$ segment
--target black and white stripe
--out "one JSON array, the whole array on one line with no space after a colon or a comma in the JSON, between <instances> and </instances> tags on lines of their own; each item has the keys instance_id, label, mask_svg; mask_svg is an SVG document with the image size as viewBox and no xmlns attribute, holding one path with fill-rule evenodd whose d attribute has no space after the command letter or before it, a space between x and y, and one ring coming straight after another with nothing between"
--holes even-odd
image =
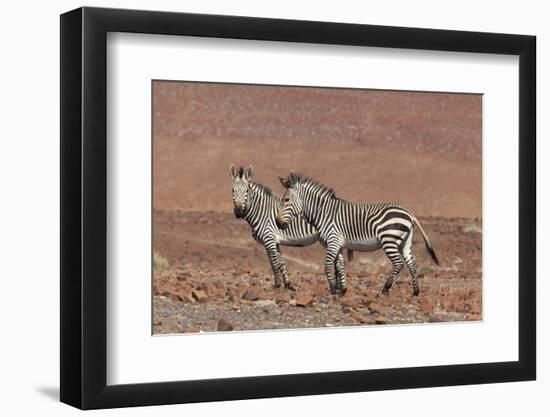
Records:
<instances>
[{"instance_id":1,"label":"black and white stripe","mask_svg":"<svg viewBox=\"0 0 550 417\"><path fill-rule=\"evenodd\" d=\"M243 218L250 225L253 238L265 247L272 269L274 277L274 287L280 287L282 279L286 288L292 288L290 282L285 264L281 254L280 246L307 246L313 244L319 240L319 235L314 227L309 224L300 216L290 222L284 231L277 226L276 217L282 206L282 199L274 194L270 189L251 180L253 173L252 165L245 169L242 167L238 168L231 164L230 172L233 182L233 198L234 212L237 218ZM339 254L337 262L343 264L343 256Z\"/></svg>"},{"instance_id":2,"label":"black and white stripe","mask_svg":"<svg viewBox=\"0 0 550 417\"><path fill-rule=\"evenodd\" d=\"M419 295L416 261L411 252L414 227L417 226L423 236L427 249L435 263L439 264L436 254L418 220L408 210L397 204L391 203L369 204L357 204L337 198L333 190L326 187L309 178L292 173L285 179L280 180L286 189L283 208L279 212L277 219L278 225L284 229L296 216L302 216L318 230L321 242L326 247L325 270L332 294L340 289L342 296L346 291L344 264L336 261L344 248L360 251L373 251L382 248L392 263L393 268L384 285L383 292L387 294L397 275L406 264L411 274L414 295Z\"/></svg>"}]
</instances>

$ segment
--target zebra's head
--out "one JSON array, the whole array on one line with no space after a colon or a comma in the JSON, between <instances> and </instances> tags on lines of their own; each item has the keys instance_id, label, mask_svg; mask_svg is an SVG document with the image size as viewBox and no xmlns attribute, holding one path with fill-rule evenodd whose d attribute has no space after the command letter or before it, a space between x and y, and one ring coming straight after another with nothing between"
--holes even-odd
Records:
<instances>
[{"instance_id":1,"label":"zebra's head","mask_svg":"<svg viewBox=\"0 0 550 417\"><path fill-rule=\"evenodd\" d=\"M232 179L232 193L234 213L237 218L242 218L245 216L247 205L251 180L253 173L253 168L251 165L246 168L241 167L237 168L235 165L231 164L230 169L230 175Z\"/></svg>"},{"instance_id":2,"label":"zebra's head","mask_svg":"<svg viewBox=\"0 0 550 417\"><path fill-rule=\"evenodd\" d=\"M282 199L283 204L278 213L276 220L278 226L282 229L286 229L293 219L302 215L303 208L301 199L298 190L298 181L299 177L297 176L292 171L287 178L278 178L285 189Z\"/></svg>"}]
</instances>

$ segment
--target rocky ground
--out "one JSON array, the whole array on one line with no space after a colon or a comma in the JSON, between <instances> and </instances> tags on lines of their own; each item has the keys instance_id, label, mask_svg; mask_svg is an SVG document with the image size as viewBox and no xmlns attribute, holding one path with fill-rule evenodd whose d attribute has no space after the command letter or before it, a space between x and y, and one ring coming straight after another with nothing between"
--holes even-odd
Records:
<instances>
[{"instance_id":1,"label":"rocky ground","mask_svg":"<svg viewBox=\"0 0 550 417\"><path fill-rule=\"evenodd\" d=\"M371 253L355 253L354 261L347 264L349 290L343 298L330 295L322 270L323 248L318 244L305 248L282 248L295 291L273 288L273 280L263 248L248 236L247 224L223 213L201 213L171 212L157 212L156 249L167 257L168 265L155 268L153 286L154 298L153 333L168 333L278 329L459 321L482 320L481 238L481 224L479 220L459 218L420 218L441 260L441 266L435 266L427 255L420 236L415 236L413 251L417 256L420 272L423 276L420 296L413 298L408 271L402 272L388 296L381 295L381 288L391 268L382 251ZM218 265L217 269L207 268L214 263Z\"/></svg>"},{"instance_id":2,"label":"rocky ground","mask_svg":"<svg viewBox=\"0 0 550 417\"><path fill-rule=\"evenodd\" d=\"M153 249L167 261L154 270L153 332L160 333L337 326L471 320L482 319L482 233L482 95L264 86L154 81L153 86ZM404 270L389 296L379 294L391 267L383 252L356 253L354 261L347 264L349 292L341 299L330 296L322 268L325 250L318 244L304 248L281 248L296 292L272 289L273 281L265 250L251 238L248 224L233 217L229 164L254 165L254 179L279 193L283 191L276 177L287 175L291 169L312 177L335 190L339 198L357 202L395 201L404 205L420 218L442 263L435 267L417 233L413 247L423 278L420 297L412 297L408 272Z\"/></svg>"}]
</instances>

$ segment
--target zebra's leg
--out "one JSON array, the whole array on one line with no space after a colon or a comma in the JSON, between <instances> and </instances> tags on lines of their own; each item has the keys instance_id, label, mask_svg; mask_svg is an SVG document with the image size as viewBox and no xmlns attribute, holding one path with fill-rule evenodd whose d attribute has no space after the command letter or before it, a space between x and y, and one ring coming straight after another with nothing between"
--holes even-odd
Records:
<instances>
[{"instance_id":1,"label":"zebra's leg","mask_svg":"<svg viewBox=\"0 0 550 417\"><path fill-rule=\"evenodd\" d=\"M388 277L385 283L383 288L382 293L387 295L396 277L402 269L404 265L404 262L399 252L398 243L391 241L393 242L387 242L382 244L383 249L387 256L390 260L393 266L393 269L391 273Z\"/></svg>"},{"instance_id":2,"label":"zebra's leg","mask_svg":"<svg viewBox=\"0 0 550 417\"><path fill-rule=\"evenodd\" d=\"M342 296L346 293L347 289L346 277L345 270L344 258L341 250L335 262L335 269L337 277L337 289L340 290L340 295Z\"/></svg>"},{"instance_id":3,"label":"zebra's leg","mask_svg":"<svg viewBox=\"0 0 550 417\"><path fill-rule=\"evenodd\" d=\"M417 272L417 266L416 261L414 257L411 252L412 240L412 231L405 241L402 248L401 253L405 263L411 275L412 280L413 292L413 296L418 296L420 292L418 281Z\"/></svg>"},{"instance_id":4,"label":"zebra's leg","mask_svg":"<svg viewBox=\"0 0 550 417\"><path fill-rule=\"evenodd\" d=\"M264 244L272 269L274 277L274 288L278 288L281 286L280 265L280 258L276 243L271 241Z\"/></svg>"},{"instance_id":5,"label":"zebra's leg","mask_svg":"<svg viewBox=\"0 0 550 417\"><path fill-rule=\"evenodd\" d=\"M337 280L335 277L335 266L336 260L340 251L340 247L327 246L326 251L324 270L330 288L331 294L337 294Z\"/></svg>"},{"instance_id":6,"label":"zebra's leg","mask_svg":"<svg viewBox=\"0 0 550 417\"><path fill-rule=\"evenodd\" d=\"M280 264L279 271L281 276L282 276L285 288L290 290L295 291L295 288L291 285L290 281L286 267L286 265L282 256L279 245L276 246L279 257L279 266Z\"/></svg>"}]
</instances>

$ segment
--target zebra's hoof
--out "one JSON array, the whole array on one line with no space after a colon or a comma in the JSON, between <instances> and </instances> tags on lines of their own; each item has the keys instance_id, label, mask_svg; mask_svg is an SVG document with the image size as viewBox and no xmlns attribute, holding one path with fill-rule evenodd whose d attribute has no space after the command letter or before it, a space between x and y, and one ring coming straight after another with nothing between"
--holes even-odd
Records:
<instances>
[{"instance_id":1,"label":"zebra's hoof","mask_svg":"<svg viewBox=\"0 0 550 417\"><path fill-rule=\"evenodd\" d=\"M391 287L384 286L382 290L382 294L385 295L389 295L389 288Z\"/></svg>"},{"instance_id":2,"label":"zebra's hoof","mask_svg":"<svg viewBox=\"0 0 550 417\"><path fill-rule=\"evenodd\" d=\"M337 290L336 286L331 286L330 289L331 294L333 295L337 295Z\"/></svg>"},{"instance_id":3,"label":"zebra's hoof","mask_svg":"<svg viewBox=\"0 0 550 417\"><path fill-rule=\"evenodd\" d=\"M419 288L415 288L413 291L413 296L418 296L420 292L420 289Z\"/></svg>"},{"instance_id":4,"label":"zebra's hoof","mask_svg":"<svg viewBox=\"0 0 550 417\"><path fill-rule=\"evenodd\" d=\"M290 283L286 284L285 282L285 289L287 289L291 291L296 291L296 290Z\"/></svg>"},{"instance_id":5,"label":"zebra's hoof","mask_svg":"<svg viewBox=\"0 0 550 417\"><path fill-rule=\"evenodd\" d=\"M341 288L340 291L340 296L342 297L346 294L347 290L347 288L345 287L343 288Z\"/></svg>"},{"instance_id":6,"label":"zebra's hoof","mask_svg":"<svg viewBox=\"0 0 550 417\"><path fill-rule=\"evenodd\" d=\"M274 283L273 288L274 288L276 289L281 287L281 283L276 283L278 282Z\"/></svg>"}]
</instances>

